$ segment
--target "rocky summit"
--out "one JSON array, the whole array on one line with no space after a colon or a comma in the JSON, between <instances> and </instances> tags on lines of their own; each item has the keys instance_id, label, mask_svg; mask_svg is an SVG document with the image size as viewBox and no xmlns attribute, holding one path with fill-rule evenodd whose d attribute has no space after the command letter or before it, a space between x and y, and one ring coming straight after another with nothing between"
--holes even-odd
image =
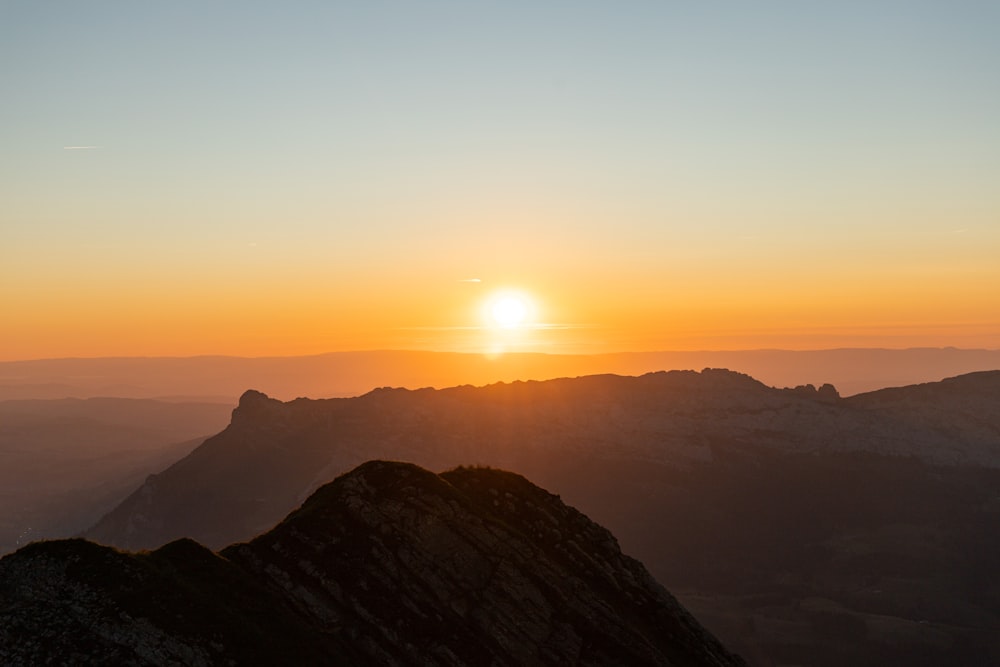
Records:
<instances>
[{"instance_id":1,"label":"rocky summit","mask_svg":"<svg viewBox=\"0 0 1000 667\"><path fill-rule=\"evenodd\" d=\"M77 539L32 544L0 560L0 663L7 665L62 664L128 664L563 665L742 665L648 574L640 563L622 554L613 535L559 499L515 474L487 468L460 468L438 475L409 464L373 460L323 486L276 527L249 542L232 545L217 553L185 538L150 552L128 553Z\"/></svg>"}]
</instances>

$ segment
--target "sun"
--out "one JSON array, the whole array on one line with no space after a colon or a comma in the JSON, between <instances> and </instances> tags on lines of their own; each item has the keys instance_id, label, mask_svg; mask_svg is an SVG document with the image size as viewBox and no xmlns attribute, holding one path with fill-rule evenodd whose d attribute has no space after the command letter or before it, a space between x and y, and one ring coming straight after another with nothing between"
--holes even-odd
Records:
<instances>
[{"instance_id":1,"label":"sun","mask_svg":"<svg viewBox=\"0 0 1000 667\"><path fill-rule=\"evenodd\" d=\"M533 308L532 303L529 298L519 292L502 292L493 296L486 305L486 313L489 323L494 326L505 329L516 329L525 327L531 319Z\"/></svg>"},{"instance_id":2,"label":"sun","mask_svg":"<svg viewBox=\"0 0 1000 667\"><path fill-rule=\"evenodd\" d=\"M491 315L494 321L503 328L514 328L522 324L525 320L527 313L527 307L523 300L514 296L506 296L496 300L493 304L491 310Z\"/></svg>"}]
</instances>

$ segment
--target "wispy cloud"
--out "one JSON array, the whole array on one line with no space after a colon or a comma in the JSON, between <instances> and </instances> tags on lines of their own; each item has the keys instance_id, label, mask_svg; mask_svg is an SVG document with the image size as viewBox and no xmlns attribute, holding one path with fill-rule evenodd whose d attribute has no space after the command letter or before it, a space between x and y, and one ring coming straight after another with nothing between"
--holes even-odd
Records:
<instances>
[{"instance_id":1,"label":"wispy cloud","mask_svg":"<svg viewBox=\"0 0 1000 667\"><path fill-rule=\"evenodd\" d=\"M406 327L399 327L395 330L404 331L476 331L484 329L486 327L478 326L410 326Z\"/></svg>"},{"instance_id":2,"label":"wispy cloud","mask_svg":"<svg viewBox=\"0 0 1000 667\"><path fill-rule=\"evenodd\" d=\"M598 325L592 324L555 323L530 323L522 325L525 328L547 330L560 330L583 329L590 329L597 328Z\"/></svg>"},{"instance_id":3,"label":"wispy cloud","mask_svg":"<svg viewBox=\"0 0 1000 667\"><path fill-rule=\"evenodd\" d=\"M477 278L468 278L466 279L461 279L457 282L464 283L482 283L481 279Z\"/></svg>"},{"instance_id":4,"label":"wispy cloud","mask_svg":"<svg viewBox=\"0 0 1000 667\"><path fill-rule=\"evenodd\" d=\"M62 150L85 150L98 149L102 146L93 145L87 146L64 146Z\"/></svg>"},{"instance_id":5,"label":"wispy cloud","mask_svg":"<svg viewBox=\"0 0 1000 667\"><path fill-rule=\"evenodd\" d=\"M489 325L463 325L459 326L408 326L395 328L396 330L403 331L494 331L498 327ZM591 324L557 323L523 323L511 329L532 330L559 330L588 329L597 328L597 325Z\"/></svg>"}]
</instances>

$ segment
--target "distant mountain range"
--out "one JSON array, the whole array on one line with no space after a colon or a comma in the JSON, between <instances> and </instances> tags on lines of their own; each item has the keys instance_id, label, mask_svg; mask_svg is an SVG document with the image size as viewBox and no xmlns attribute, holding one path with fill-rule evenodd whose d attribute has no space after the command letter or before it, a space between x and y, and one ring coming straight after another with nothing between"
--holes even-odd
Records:
<instances>
[{"instance_id":1,"label":"distant mountain range","mask_svg":"<svg viewBox=\"0 0 1000 667\"><path fill-rule=\"evenodd\" d=\"M239 665L541 665L622 666L691 665L721 667L742 665L634 560L622 554L610 533L518 475L495 470L463 468L437 475L409 464L373 461L323 486L275 528L249 542L233 545L216 554L190 540L175 541L151 553L128 554L80 540L35 543L0 560L0 661L5 665L64 664Z\"/></svg>"},{"instance_id":2,"label":"distant mountain range","mask_svg":"<svg viewBox=\"0 0 1000 667\"><path fill-rule=\"evenodd\" d=\"M1000 546L1000 371L974 373L942 381L841 398L831 385L775 390L744 374L723 370L659 372L638 377L602 376L438 390L379 389L355 398L280 402L254 390L244 393L228 428L146 483L86 534L89 539L130 549L155 547L183 536L217 548L264 532L326 481L371 458L406 460L440 471L457 465L484 464L519 471L610 527L631 553L698 612L708 626L757 665L985 664L1000 659L1000 590L994 582Z\"/></svg>"},{"instance_id":3,"label":"distant mountain range","mask_svg":"<svg viewBox=\"0 0 1000 667\"><path fill-rule=\"evenodd\" d=\"M663 369L727 368L751 375L772 387L833 383L843 396L884 388L932 381L976 371L1000 369L1000 351L946 348L878 349L861 348L805 351L773 350L722 351L673 351L583 355L509 353L496 355L409 351L343 352L309 356L248 358L234 357L56 359L0 362L0 399L110 396L137 398L183 398L187 400L234 402L243 391L251 386L275 398L356 396L381 386L441 388L466 384L481 385L502 381L539 380L597 374L637 375Z\"/></svg>"}]
</instances>

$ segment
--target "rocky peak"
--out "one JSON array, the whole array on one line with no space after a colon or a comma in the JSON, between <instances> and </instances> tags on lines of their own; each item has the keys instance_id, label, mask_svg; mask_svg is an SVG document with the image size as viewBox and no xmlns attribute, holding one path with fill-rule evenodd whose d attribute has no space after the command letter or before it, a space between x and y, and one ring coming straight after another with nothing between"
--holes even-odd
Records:
<instances>
[{"instance_id":1,"label":"rocky peak","mask_svg":"<svg viewBox=\"0 0 1000 667\"><path fill-rule=\"evenodd\" d=\"M826 383L817 388L812 384L799 385L794 388L784 390L802 397L833 403L840 399L839 393L832 384Z\"/></svg>"},{"instance_id":2,"label":"rocky peak","mask_svg":"<svg viewBox=\"0 0 1000 667\"><path fill-rule=\"evenodd\" d=\"M287 413L286 404L276 399L271 398L262 392L251 389L246 391L241 395L237 407L233 410L230 427L242 428L247 427L268 427L273 428L276 424L285 422Z\"/></svg>"},{"instance_id":3,"label":"rocky peak","mask_svg":"<svg viewBox=\"0 0 1000 667\"><path fill-rule=\"evenodd\" d=\"M521 476L496 470L460 468L438 476L411 464L376 461L361 466L323 487L275 528L248 543L233 545L216 554L188 539L172 543L152 552L129 554L80 540L35 544L0 560L0 661L4 664L72 663L165 664L264 664L441 665L741 665L742 661L725 650L634 560L622 554L610 533Z\"/></svg>"},{"instance_id":4,"label":"rocky peak","mask_svg":"<svg viewBox=\"0 0 1000 667\"><path fill-rule=\"evenodd\" d=\"M264 393L253 389L249 389L242 394L239 400L237 408L234 411L234 418L238 415L245 416L265 411L276 405L281 405L282 402L269 397Z\"/></svg>"},{"instance_id":5,"label":"rocky peak","mask_svg":"<svg viewBox=\"0 0 1000 667\"><path fill-rule=\"evenodd\" d=\"M230 547L221 554L262 577L294 599L300 611L327 632L340 632L345 618L357 615L371 619L363 640L381 664L572 664L592 665L739 664L635 561L622 554L611 534L559 500L516 474L489 469L460 468L438 476L411 464L377 461L367 463L318 490L306 503L271 532L249 543Z\"/></svg>"}]
</instances>

